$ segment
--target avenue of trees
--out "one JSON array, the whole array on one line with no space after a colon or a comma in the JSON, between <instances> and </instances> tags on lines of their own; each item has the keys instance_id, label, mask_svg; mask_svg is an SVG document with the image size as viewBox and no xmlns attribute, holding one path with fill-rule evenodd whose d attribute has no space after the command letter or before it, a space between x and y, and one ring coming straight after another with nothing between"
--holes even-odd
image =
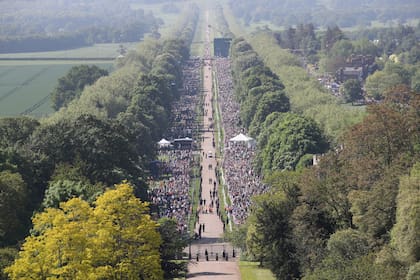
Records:
<instances>
[{"instance_id":1,"label":"avenue of trees","mask_svg":"<svg viewBox=\"0 0 420 280\"><path fill-rule=\"evenodd\" d=\"M259 151L259 161L257 165L260 171L279 170L294 170L301 159L306 158L308 154L323 153L328 147L328 143L322 131L314 121L298 114L290 113L290 102L283 84L277 75L268 68L246 40L242 38L233 40L231 50L232 66L235 85L235 95L241 106L241 125L247 129L252 137L258 139Z\"/></svg>"},{"instance_id":2,"label":"avenue of trees","mask_svg":"<svg viewBox=\"0 0 420 280\"><path fill-rule=\"evenodd\" d=\"M4 118L0 119L0 211L8 214L0 216L0 270L9 265L7 273L12 279L20 279L32 273L41 273L76 279L97 277L111 279L111 275L142 275L147 279L160 279L165 275L173 276L180 267L172 262L174 256L178 256L185 242L171 221L152 222L148 216L149 209L141 201L148 200L146 180L148 163L154 159L156 152L156 143L168 126L170 109L173 101L179 97L178 89L182 82L182 65L189 56L189 49L198 17L197 6L189 6L180 22L173 27L177 38L149 39L140 44L137 51L128 52L124 59L116 61L118 69L109 75L94 67L76 67L60 80L55 93L56 98L63 100L56 104L58 111L47 118L37 120L25 116ZM114 215L122 215L132 223L145 221L144 236L135 232L144 229L142 225L128 224ZM113 202L120 194L127 202ZM111 254L113 262L106 266L107 254ZM108 245L102 255L94 250ZM83 251L77 250L88 243L92 243ZM8 279L6 274L0 272L0 279ZM36 258L27 259L34 255L34 250L40 254ZM129 251L138 259L127 258ZM26 236L21 252L16 253ZM124 181L128 181L117 188L112 187ZM108 213L111 209L115 203L115 213ZM133 207L124 208L132 201ZM75 216L81 223L74 223ZM80 234L92 231L92 235ZM121 228L115 221L121 222ZM63 243L53 241L60 239ZM121 236L125 241L121 243Z\"/></svg>"},{"instance_id":3,"label":"avenue of trees","mask_svg":"<svg viewBox=\"0 0 420 280\"><path fill-rule=\"evenodd\" d=\"M144 34L156 32L163 21L157 18L141 9L133 10L129 1L125 0L116 2L108 0L104 1L54 1L50 0L44 1L20 1L0 1L0 10L2 15L0 21L0 53L17 52L50 51L68 49L91 45L97 43L137 42L144 38Z\"/></svg>"},{"instance_id":4,"label":"avenue of trees","mask_svg":"<svg viewBox=\"0 0 420 280\"><path fill-rule=\"evenodd\" d=\"M227 235L233 243L242 249L245 256L270 269L278 279L415 279L419 277L420 245L418 241L420 228L419 199L420 114L420 95L404 81L381 90L382 101L367 107L365 113L344 107L303 70L297 58L285 50L281 50L267 33L249 35L251 45L242 39L235 39L232 46L233 68L237 98L242 103L241 113L242 123L258 140L257 169L271 189L268 193L254 198L254 204L247 222ZM274 84L271 79L276 80L277 91L284 92L290 103L290 109L283 111L261 104L263 97L246 104L247 98L256 98L251 94L261 78L261 72L254 71L256 77L246 76L248 69L264 69L268 69L263 72L268 85ZM384 67L391 73L403 73L404 65L389 60ZM253 113L253 121L247 121L249 105L266 110L268 114ZM312 153L324 153L317 165L312 166ZM263 91L263 96L271 96L270 92ZM333 147L330 151L326 150L328 143ZM237 75L245 75L238 82ZM272 105L281 103L273 99ZM264 57L265 67L260 57Z\"/></svg>"}]
</instances>

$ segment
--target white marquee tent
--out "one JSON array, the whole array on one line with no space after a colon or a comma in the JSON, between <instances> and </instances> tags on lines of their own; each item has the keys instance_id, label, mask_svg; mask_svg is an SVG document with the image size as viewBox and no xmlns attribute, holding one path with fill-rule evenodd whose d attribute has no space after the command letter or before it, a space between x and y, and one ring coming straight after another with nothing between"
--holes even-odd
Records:
<instances>
[{"instance_id":1,"label":"white marquee tent","mask_svg":"<svg viewBox=\"0 0 420 280\"><path fill-rule=\"evenodd\" d=\"M230 143L242 143L248 145L248 147L252 147L256 145L256 141L252 138L241 133L230 139L229 140Z\"/></svg>"},{"instance_id":2,"label":"white marquee tent","mask_svg":"<svg viewBox=\"0 0 420 280\"><path fill-rule=\"evenodd\" d=\"M158 142L159 148L167 148L171 146L171 142L163 138Z\"/></svg>"}]
</instances>

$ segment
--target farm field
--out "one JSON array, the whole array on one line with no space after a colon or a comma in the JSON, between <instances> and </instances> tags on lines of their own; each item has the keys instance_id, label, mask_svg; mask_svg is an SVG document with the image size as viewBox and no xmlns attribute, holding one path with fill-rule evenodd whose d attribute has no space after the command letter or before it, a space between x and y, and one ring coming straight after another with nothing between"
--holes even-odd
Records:
<instances>
[{"instance_id":1,"label":"farm field","mask_svg":"<svg viewBox=\"0 0 420 280\"><path fill-rule=\"evenodd\" d=\"M8 61L7 65L4 60L0 66L0 117L11 116L15 116L21 114L25 114L40 117L47 115L53 112L49 95L57 83L58 78L64 76L72 66L83 64L94 64L111 72L113 66L112 62L101 63L97 61L90 63L83 61L77 62L64 61L66 62L54 61L56 63L46 64L51 61Z\"/></svg>"},{"instance_id":2,"label":"farm field","mask_svg":"<svg viewBox=\"0 0 420 280\"><path fill-rule=\"evenodd\" d=\"M108 44L96 44L92 46L74 49L68 50L55 51L43 52L19 53L14 53L0 54L0 59L17 58L17 59L26 58L61 58L65 59L72 58L115 58L119 55L119 51L120 45L123 45L125 49L130 50L136 48L139 43L112 43Z\"/></svg>"}]
</instances>

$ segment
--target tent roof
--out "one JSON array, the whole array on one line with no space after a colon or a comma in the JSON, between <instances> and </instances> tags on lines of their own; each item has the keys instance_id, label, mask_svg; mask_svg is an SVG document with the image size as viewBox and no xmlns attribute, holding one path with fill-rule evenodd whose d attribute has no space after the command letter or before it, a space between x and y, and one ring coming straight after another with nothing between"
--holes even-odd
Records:
<instances>
[{"instance_id":1,"label":"tent roof","mask_svg":"<svg viewBox=\"0 0 420 280\"><path fill-rule=\"evenodd\" d=\"M236 136L230 139L229 141L236 142L246 142L253 141L254 139L245 135L241 133Z\"/></svg>"},{"instance_id":2,"label":"tent roof","mask_svg":"<svg viewBox=\"0 0 420 280\"><path fill-rule=\"evenodd\" d=\"M170 144L171 143L167 140L163 138L157 143L162 145L166 144Z\"/></svg>"},{"instance_id":3,"label":"tent roof","mask_svg":"<svg viewBox=\"0 0 420 280\"><path fill-rule=\"evenodd\" d=\"M183 138L174 139L174 142L181 141L191 141L194 139L187 137Z\"/></svg>"}]
</instances>

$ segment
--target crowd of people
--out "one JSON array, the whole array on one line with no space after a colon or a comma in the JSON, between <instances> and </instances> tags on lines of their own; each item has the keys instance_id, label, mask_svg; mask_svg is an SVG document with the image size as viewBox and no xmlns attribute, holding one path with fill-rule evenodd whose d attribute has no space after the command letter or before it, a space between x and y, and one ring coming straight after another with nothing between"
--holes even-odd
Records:
<instances>
[{"instance_id":1,"label":"crowd of people","mask_svg":"<svg viewBox=\"0 0 420 280\"><path fill-rule=\"evenodd\" d=\"M178 147L167 147L158 151L158 155L160 172L160 177L152 181L150 185L149 196L152 205L156 207L158 216L163 217L174 218L178 223L178 227L180 231L186 231L188 226L188 216L191 210L191 203L189 197L190 175L192 156L193 152L191 148L178 149ZM181 95L178 101L174 103L171 113L171 125L164 137L171 140L184 137L193 137L193 133L196 126L197 117L196 108L200 98L199 93L201 81L200 80L201 60L197 59L192 59L183 67L183 74L184 80Z\"/></svg>"},{"instance_id":2,"label":"crowd of people","mask_svg":"<svg viewBox=\"0 0 420 280\"><path fill-rule=\"evenodd\" d=\"M190 170L191 150L179 150L171 149L169 150L162 150L159 152L159 156L162 160L165 167L169 172L151 184L151 188L149 192L151 203L157 207L157 213L159 217L166 217L175 219L178 223L179 230L186 230L188 223L187 219L191 206L189 199Z\"/></svg>"},{"instance_id":3,"label":"crowd of people","mask_svg":"<svg viewBox=\"0 0 420 280\"><path fill-rule=\"evenodd\" d=\"M252 197L266 192L268 188L254 170L253 165L256 151L254 147L239 143L229 143L229 139L233 137L240 132L245 133L240 127L240 106L233 94L234 88L231 73L230 62L228 58L216 58L213 62L216 69L218 92L218 102L220 106L224 131L224 149L223 167L231 204L226 209L232 214L234 223L241 224L246 220L252 204ZM189 197L190 174L192 154L192 149L176 149L172 148L160 150L158 156L161 162L160 167L164 174L153 182L149 191L151 203L157 207L159 217L167 217L176 219L180 230L186 230L188 225L188 216L191 211L191 205ZM199 101L199 93L201 86L200 76L202 61L198 59L192 59L185 66L183 72L184 79L183 90L179 100L174 103L171 114L171 125L164 138L173 139L184 137L194 138L193 132L197 126L197 118L196 107Z\"/></svg>"},{"instance_id":4,"label":"crowd of people","mask_svg":"<svg viewBox=\"0 0 420 280\"><path fill-rule=\"evenodd\" d=\"M223 167L227 186L231 203L229 210L232 214L235 223L239 224L243 223L246 219L250 210L253 196L261 194L268 190L268 186L262 183L261 179L257 173L253 170L253 163L255 156L255 147L249 146L243 143L228 143L230 139L240 132L245 133L239 126L240 122L240 105L235 99L233 92L234 88L230 65L230 60L227 58L216 58L214 61L216 68L216 72L218 84L218 102L220 106L225 137L224 142L224 154Z\"/></svg>"}]
</instances>

